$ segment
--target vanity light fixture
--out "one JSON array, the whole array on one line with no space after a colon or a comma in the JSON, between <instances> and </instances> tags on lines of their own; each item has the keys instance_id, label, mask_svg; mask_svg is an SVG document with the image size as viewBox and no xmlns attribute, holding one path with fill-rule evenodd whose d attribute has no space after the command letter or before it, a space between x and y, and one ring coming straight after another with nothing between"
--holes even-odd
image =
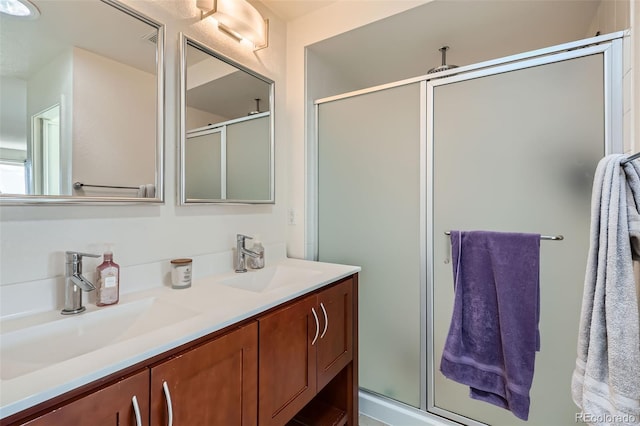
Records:
<instances>
[{"instance_id":1,"label":"vanity light fixture","mask_svg":"<svg viewBox=\"0 0 640 426\"><path fill-rule=\"evenodd\" d=\"M39 17L40 13L37 7L32 3L28 0L0 0L0 13L3 13L12 16L25 19L35 19Z\"/></svg>"},{"instance_id":2,"label":"vanity light fixture","mask_svg":"<svg viewBox=\"0 0 640 426\"><path fill-rule=\"evenodd\" d=\"M245 0L196 0L196 6L200 10L201 20L211 16L216 21L218 28L240 42L248 42L256 51L268 47L268 37L269 27L268 23L256 9Z\"/></svg>"}]
</instances>

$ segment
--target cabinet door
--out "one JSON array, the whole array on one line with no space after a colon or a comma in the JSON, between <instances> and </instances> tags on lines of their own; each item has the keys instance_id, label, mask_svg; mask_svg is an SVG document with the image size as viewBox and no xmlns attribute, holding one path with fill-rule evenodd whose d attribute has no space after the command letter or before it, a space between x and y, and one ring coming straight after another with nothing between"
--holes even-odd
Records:
<instances>
[{"instance_id":1,"label":"cabinet door","mask_svg":"<svg viewBox=\"0 0 640 426\"><path fill-rule=\"evenodd\" d=\"M206 426L257 425L257 324L254 322L156 366L151 369L151 425L165 425L172 423L176 426L208 425Z\"/></svg>"},{"instance_id":2,"label":"cabinet door","mask_svg":"<svg viewBox=\"0 0 640 426\"><path fill-rule=\"evenodd\" d=\"M259 375L259 426L284 425L316 395L316 346L319 335L319 324L317 320L316 295L304 299L283 309L278 310L259 319L260 352L259 357L260 370Z\"/></svg>"},{"instance_id":3,"label":"cabinet door","mask_svg":"<svg viewBox=\"0 0 640 426\"><path fill-rule=\"evenodd\" d=\"M31 426L49 426L53 425L80 426L89 424L97 426L129 426L148 425L149 399L149 371L145 370L137 374L72 402L24 424ZM133 399L135 395L140 415L138 424L136 417Z\"/></svg>"},{"instance_id":4,"label":"cabinet door","mask_svg":"<svg viewBox=\"0 0 640 426\"><path fill-rule=\"evenodd\" d=\"M320 315L321 332L317 347L317 370L318 392L340 372L353 358L353 282L350 278L318 294L318 303Z\"/></svg>"}]
</instances>

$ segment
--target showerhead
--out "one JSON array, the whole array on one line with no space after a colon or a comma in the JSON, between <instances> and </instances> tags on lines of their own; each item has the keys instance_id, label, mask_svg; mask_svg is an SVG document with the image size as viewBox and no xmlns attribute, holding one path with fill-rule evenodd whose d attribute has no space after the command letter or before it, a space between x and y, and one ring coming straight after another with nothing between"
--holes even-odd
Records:
<instances>
[{"instance_id":1,"label":"showerhead","mask_svg":"<svg viewBox=\"0 0 640 426\"><path fill-rule=\"evenodd\" d=\"M253 100L257 101L256 102L256 109L248 113L249 117L251 115L259 114L260 112L260 100L262 99L257 98Z\"/></svg>"},{"instance_id":2,"label":"showerhead","mask_svg":"<svg viewBox=\"0 0 640 426\"><path fill-rule=\"evenodd\" d=\"M449 46L444 46L439 49L440 53L441 51L442 59L442 65L430 69L427 73L430 74L439 72L456 68L459 66L455 65L447 65L446 62L446 52L449 48Z\"/></svg>"}]
</instances>

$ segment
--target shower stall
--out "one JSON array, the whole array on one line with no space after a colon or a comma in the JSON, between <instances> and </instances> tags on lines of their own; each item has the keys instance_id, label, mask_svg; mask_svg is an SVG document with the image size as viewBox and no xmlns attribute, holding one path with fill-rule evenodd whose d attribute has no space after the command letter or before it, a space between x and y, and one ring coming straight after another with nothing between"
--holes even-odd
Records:
<instances>
[{"instance_id":1,"label":"shower stall","mask_svg":"<svg viewBox=\"0 0 640 426\"><path fill-rule=\"evenodd\" d=\"M582 288L588 248L591 183L597 162L605 154L622 151L622 33L615 33L392 83L315 101L317 137L307 149L313 159L317 173L308 183L310 218L309 237L316 251L310 256L322 261L360 265L359 317L361 410L392 424L431 424L448 419L465 424L516 425L522 422L509 411L468 398L468 388L445 378L439 371L440 358L451 318L453 303L453 281L448 231L473 229L563 235L564 239L541 242L541 312L540 316L541 350L537 355L531 397L530 425L575 425L577 408L571 400L570 383L575 357Z\"/></svg>"}]
</instances>

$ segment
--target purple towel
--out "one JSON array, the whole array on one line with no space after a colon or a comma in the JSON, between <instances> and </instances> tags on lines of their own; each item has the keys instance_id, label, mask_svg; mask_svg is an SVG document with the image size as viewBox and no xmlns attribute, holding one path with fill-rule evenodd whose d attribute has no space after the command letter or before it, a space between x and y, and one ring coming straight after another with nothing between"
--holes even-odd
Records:
<instances>
[{"instance_id":1,"label":"purple towel","mask_svg":"<svg viewBox=\"0 0 640 426\"><path fill-rule=\"evenodd\" d=\"M540 234L502 233L479 231L464 232L451 231L455 294L452 318L442 357L440 369L446 377L469 386L471 398L484 401L507 409L520 419L527 420L530 402L529 394L534 372L535 353L540 347L538 327L539 313L539 278Z\"/></svg>"}]
</instances>

